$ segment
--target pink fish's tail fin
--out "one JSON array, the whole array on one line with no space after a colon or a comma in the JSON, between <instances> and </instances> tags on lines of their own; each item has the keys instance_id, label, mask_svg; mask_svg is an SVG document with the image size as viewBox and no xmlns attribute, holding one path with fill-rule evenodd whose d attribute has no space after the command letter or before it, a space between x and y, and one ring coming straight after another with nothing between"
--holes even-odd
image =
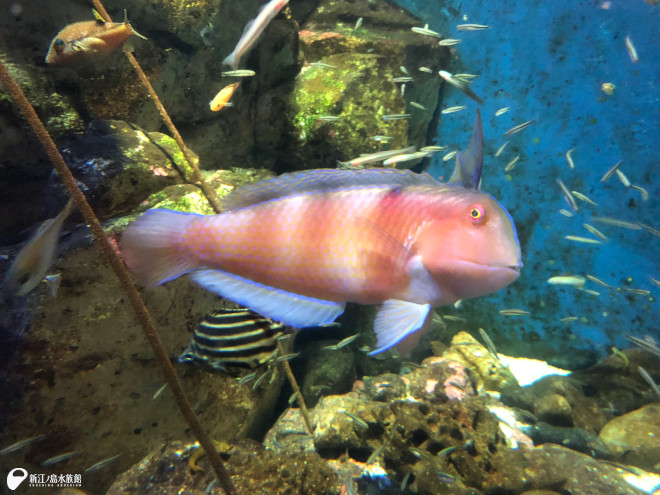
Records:
<instances>
[{"instance_id":1,"label":"pink fish's tail fin","mask_svg":"<svg viewBox=\"0 0 660 495\"><path fill-rule=\"evenodd\" d=\"M130 270L137 278L140 283L148 287L154 287L180 276L196 268L197 261L188 250L184 235L185 229L190 223L203 215L192 214L160 209L153 209L148 211L129 225L123 234L119 243L123 259Z\"/></svg>"}]
</instances>

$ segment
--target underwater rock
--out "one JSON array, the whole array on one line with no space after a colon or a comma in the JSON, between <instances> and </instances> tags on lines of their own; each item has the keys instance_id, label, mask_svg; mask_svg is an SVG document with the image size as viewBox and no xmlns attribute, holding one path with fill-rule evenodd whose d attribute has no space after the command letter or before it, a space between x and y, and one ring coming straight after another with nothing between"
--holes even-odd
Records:
<instances>
[{"instance_id":1,"label":"underwater rock","mask_svg":"<svg viewBox=\"0 0 660 495\"><path fill-rule=\"evenodd\" d=\"M327 345L327 341L323 341L304 346L304 352L302 356L303 364L291 363L296 374L303 377L300 385L303 396L308 406L313 406L322 395L340 394L350 390L352 385L356 378L354 356L350 348L345 347L334 350L322 349Z\"/></svg>"},{"instance_id":2,"label":"underwater rock","mask_svg":"<svg viewBox=\"0 0 660 495\"><path fill-rule=\"evenodd\" d=\"M559 427L576 427L592 434L597 434L606 422L605 415L596 400L586 396L577 377L573 376L564 377L552 375L541 379L528 386L517 389L509 389L503 390L501 398L505 404L521 408L540 415L544 421Z\"/></svg>"},{"instance_id":3,"label":"underwater rock","mask_svg":"<svg viewBox=\"0 0 660 495\"><path fill-rule=\"evenodd\" d=\"M507 468L492 473L484 472L483 481L479 488L486 492L493 490L510 493L528 493L527 490L548 490L552 493L568 493L575 495L607 494L612 495L642 495L647 492L638 489L626 481L624 470L608 463L594 459L589 456L558 445L547 444L533 449L505 450L500 453L494 463L498 466Z\"/></svg>"},{"instance_id":4,"label":"underwater rock","mask_svg":"<svg viewBox=\"0 0 660 495\"><path fill-rule=\"evenodd\" d=\"M445 381L466 380L467 376L453 362L431 357L419 367L400 377L390 373L355 382L353 391L341 396L326 396L310 411L315 428L313 444L297 409L289 409L268 433L264 443L268 448L292 452L315 449L323 457L334 463L352 462L362 466L362 475L371 479L370 483L380 486L386 481L396 490L407 476L406 483L419 493L436 493L437 482L423 477L424 472L445 473L438 481L442 486L456 486L449 493L464 493L457 488L464 486L454 479L480 470L491 461L491 456L505 446L503 436L499 432L498 419L487 411L484 399L466 394L470 387L469 381L461 383L463 400L449 400L445 391ZM415 485L418 476L425 479ZM385 394L389 394L390 399L384 400ZM380 469L386 478L378 474Z\"/></svg>"},{"instance_id":5,"label":"underwater rock","mask_svg":"<svg viewBox=\"0 0 660 495\"><path fill-rule=\"evenodd\" d=\"M611 449L616 460L628 464L632 464L651 471L660 472L660 404L649 404L637 410L611 420L604 426L599 435L601 440Z\"/></svg>"},{"instance_id":6,"label":"underwater rock","mask_svg":"<svg viewBox=\"0 0 660 495\"><path fill-rule=\"evenodd\" d=\"M432 40L411 32L409 28L421 22L386 2L352 2L351 1L325 2L300 24L300 46L306 62L296 80L291 99L290 116L294 126L292 152L306 168L311 162L316 167L334 167L337 160L348 160L361 154L382 150L382 143L369 139L377 135L386 135L393 138L388 147L395 149L413 145L420 147L430 144L426 136L433 133L438 121L432 117L439 101L440 81L436 74L449 63L449 51ZM392 82L395 77L407 76L399 67L406 67L413 81L405 83ZM409 119L385 121L383 116L389 114L411 114ZM432 68L432 74L418 72L420 65ZM426 110L407 106L410 100L422 105ZM363 21L356 30L354 25L360 17Z\"/></svg>"},{"instance_id":7,"label":"underwater rock","mask_svg":"<svg viewBox=\"0 0 660 495\"><path fill-rule=\"evenodd\" d=\"M559 445L581 452L585 453L595 458L611 459L611 453L606 444L596 435L576 427L561 427L538 421L534 425L531 429L530 436L536 445L551 443Z\"/></svg>"},{"instance_id":8,"label":"underwater rock","mask_svg":"<svg viewBox=\"0 0 660 495\"><path fill-rule=\"evenodd\" d=\"M476 379L476 390L480 392L484 390L491 390L498 391L511 386L517 386L517 382L510 370L485 347L467 332L461 331L456 334L452 339L450 349L442 355L446 358L455 360L463 363L470 368Z\"/></svg>"},{"instance_id":9,"label":"underwater rock","mask_svg":"<svg viewBox=\"0 0 660 495\"><path fill-rule=\"evenodd\" d=\"M137 206L151 194L160 190L169 185L182 182L192 176L191 170L173 139L161 133L146 133L138 127L121 121L92 121L84 134L79 140L63 144L61 152L71 171L99 218L106 218L127 213ZM66 194L62 183L57 175L53 174L50 181L50 190L58 191L58 195Z\"/></svg>"},{"instance_id":10,"label":"underwater rock","mask_svg":"<svg viewBox=\"0 0 660 495\"><path fill-rule=\"evenodd\" d=\"M560 424L568 425L572 424L572 409L570 404L564 396L556 393L552 393L541 398L535 403L534 410L535 415L542 421L546 421L553 424Z\"/></svg>"},{"instance_id":11,"label":"underwater rock","mask_svg":"<svg viewBox=\"0 0 660 495\"><path fill-rule=\"evenodd\" d=\"M314 495L337 493L341 484L332 470L323 459L316 454L308 452L289 454L264 449L259 443L247 440L227 444L218 450L225 461L225 467L238 494L266 493L276 495L297 493ZM184 444L180 442L171 442L152 451L148 456L118 477L107 492L108 495L131 494L141 495L147 493L170 494L224 494L223 488L215 481L215 476L204 455L198 463L205 471L191 474L188 462L196 449L194 444Z\"/></svg>"},{"instance_id":12,"label":"underwater rock","mask_svg":"<svg viewBox=\"0 0 660 495\"><path fill-rule=\"evenodd\" d=\"M43 219L44 207L40 198L52 170L52 166L34 133L0 83L0 156L2 156L2 180L0 180L0 196L3 200L0 204L0 237L7 239ZM17 64L14 57L13 62L6 64L10 73L21 86L24 93L32 103L49 133L55 139L71 138L81 133L84 128L83 120L75 108L72 96L63 95L55 89L44 73L32 64ZM3 35L0 45L0 58L6 62L2 43L11 36L0 28Z\"/></svg>"}]
</instances>

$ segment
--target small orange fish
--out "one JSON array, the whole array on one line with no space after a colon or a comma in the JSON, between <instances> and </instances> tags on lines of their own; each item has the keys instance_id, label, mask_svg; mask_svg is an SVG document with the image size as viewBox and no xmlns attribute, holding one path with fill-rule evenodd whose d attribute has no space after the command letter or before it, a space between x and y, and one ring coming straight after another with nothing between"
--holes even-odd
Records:
<instances>
[{"instance_id":1,"label":"small orange fish","mask_svg":"<svg viewBox=\"0 0 660 495\"><path fill-rule=\"evenodd\" d=\"M209 104L211 111L215 112L220 110L227 105L240 83L236 82L229 85L220 90L216 96L211 100Z\"/></svg>"},{"instance_id":2,"label":"small orange fish","mask_svg":"<svg viewBox=\"0 0 660 495\"><path fill-rule=\"evenodd\" d=\"M63 67L78 63L86 60L91 61L104 57L122 46L130 36L134 34L144 39L147 39L135 31L127 20L126 13L123 23L106 22L95 12L96 20L79 22L68 25L58 33L52 41L45 59L46 64Z\"/></svg>"}]
</instances>

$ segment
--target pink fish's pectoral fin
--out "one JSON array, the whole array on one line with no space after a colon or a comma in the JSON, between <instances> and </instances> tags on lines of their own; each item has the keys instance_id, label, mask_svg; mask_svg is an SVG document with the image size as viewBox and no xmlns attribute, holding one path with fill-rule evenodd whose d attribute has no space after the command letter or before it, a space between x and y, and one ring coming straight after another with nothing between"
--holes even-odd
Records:
<instances>
[{"instance_id":1,"label":"pink fish's pectoral fin","mask_svg":"<svg viewBox=\"0 0 660 495\"><path fill-rule=\"evenodd\" d=\"M336 302L317 299L285 291L257 283L239 276L218 270L198 270L191 274L192 280L205 288L252 310L275 321L297 328L310 327L331 324L344 310L346 304Z\"/></svg>"},{"instance_id":2,"label":"pink fish's pectoral fin","mask_svg":"<svg viewBox=\"0 0 660 495\"><path fill-rule=\"evenodd\" d=\"M396 349L402 357L409 357L411 353L418 345L422 337L429 328L433 319L433 312L429 311L425 321L419 329L409 334L396 344Z\"/></svg>"},{"instance_id":3,"label":"pink fish's pectoral fin","mask_svg":"<svg viewBox=\"0 0 660 495\"><path fill-rule=\"evenodd\" d=\"M391 299L385 301L378 313L375 320L374 328L377 338L377 349L369 353L369 355L374 355L382 352L390 348L398 343L407 336L415 332L423 326L431 308L431 304L419 304L398 300Z\"/></svg>"}]
</instances>

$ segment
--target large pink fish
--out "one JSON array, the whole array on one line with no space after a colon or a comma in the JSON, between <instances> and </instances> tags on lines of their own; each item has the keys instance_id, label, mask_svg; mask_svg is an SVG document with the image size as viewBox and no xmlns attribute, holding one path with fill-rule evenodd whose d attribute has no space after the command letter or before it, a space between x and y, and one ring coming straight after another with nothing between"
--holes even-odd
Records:
<instances>
[{"instance_id":1,"label":"large pink fish","mask_svg":"<svg viewBox=\"0 0 660 495\"><path fill-rule=\"evenodd\" d=\"M128 227L119 243L126 263L141 282L150 288L188 273L196 283L274 320L297 328L329 324L342 313L347 302L381 305L374 325L379 344L374 353L384 351L422 327L431 308L494 292L516 280L521 266L521 254L514 225L507 211L489 195L477 189L481 173L481 124L479 114L470 146L458 161L451 184L440 183L426 173L418 174L405 170L314 170L284 175L244 187L229 195L226 213L210 216L151 209Z\"/></svg>"}]
</instances>

